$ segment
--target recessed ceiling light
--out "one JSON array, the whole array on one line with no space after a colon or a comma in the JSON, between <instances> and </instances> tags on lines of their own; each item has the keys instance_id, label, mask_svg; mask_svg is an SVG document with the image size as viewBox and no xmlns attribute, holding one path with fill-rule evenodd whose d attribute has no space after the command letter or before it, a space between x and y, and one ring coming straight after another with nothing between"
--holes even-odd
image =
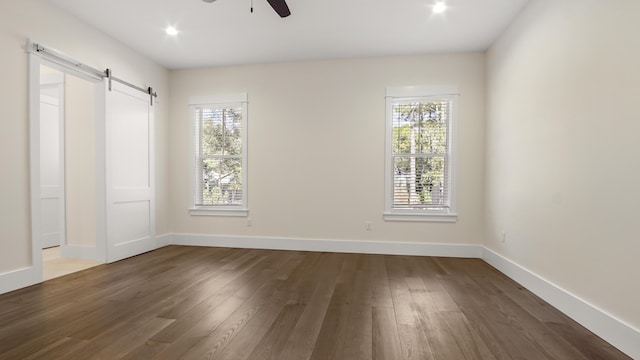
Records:
<instances>
[{"instance_id":1,"label":"recessed ceiling light","mask_svg":"<svg viewBox=\"0 0 640 360\"><path fill-rule=\"evenodd\" d=\"M165 30L166 34L172 36L176 36L178 34L178 30L174 27L172 26L168 26Z\"/></svg>"},{"instance_id":2,"label":"recessed ceiling light","mask_svg":"<svg viewBox=\"0 0 640 360\"><path fill-rule=\"evenodd\" d=\"M443 1L439 1L441 2L437 2L433 7L433 10L431 10L435 13L443 13L447 8L446 4Z\"/></svg>"}]
</instances>

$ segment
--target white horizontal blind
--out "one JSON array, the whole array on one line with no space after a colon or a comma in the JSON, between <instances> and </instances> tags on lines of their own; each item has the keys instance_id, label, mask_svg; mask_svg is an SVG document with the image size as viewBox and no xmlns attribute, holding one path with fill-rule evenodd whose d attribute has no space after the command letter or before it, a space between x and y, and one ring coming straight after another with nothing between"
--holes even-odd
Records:
<instances>
[{"instance_id":1,"label":"white horizontal blind","mask_svg":"<svg viewBox=\"0 0 640 360\"><path fill-rule=\"evenodd\" d=\"M195 154L195 169L194 203L195 207L243 207L245 202L244 174L245 168L243 152L244 147L245 131L243 118L245 114L243 103L233 103L229 104L218 104L196 105L191 106L194 124Z\"/></svg>"},{"instance_id":2,"label":"white horizontal blind","mask_svg":"<svg viewBox=\"0 0 640 360\"><path fill-rule=\"evenodd\" d=\"M391 121L391 151L393 174L392 209L445 210L449 208L450 204L449 178L450 174L450 157L449 132L451 117L451 100L444 98L431 97L427 98L396 98L392 100Z\"/></svg>"}]
</instances>

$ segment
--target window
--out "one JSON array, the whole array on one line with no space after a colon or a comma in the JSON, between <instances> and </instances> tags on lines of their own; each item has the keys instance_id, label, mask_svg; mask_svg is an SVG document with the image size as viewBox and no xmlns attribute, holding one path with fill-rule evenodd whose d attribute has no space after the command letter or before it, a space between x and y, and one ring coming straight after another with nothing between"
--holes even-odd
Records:
<instances>
[{"instance_id":1,"label":"window","mask_svg":"<svg viewBox=\"0 0 640 360\"><path fill-rule=\"evenodd\" d=\"M455 206L455 158L454 153L456 104L457 100L457 88L400 87L387 89L386 172L386 195L384 220L413 221L456 221Z\"/></svg>"},{"instance_id":2,"label":"window","mask_svg":"<svg viewBox=\"0 0 640 360\"><path fill-rule=\"evenodd\" d=\"M247 216L247 199L247 94L239 94L201 98L191 98L190 103L190 114L193 127L194 174L193 187L193 206L190 210L191 215Z\"/></svg>"}]
</instances>

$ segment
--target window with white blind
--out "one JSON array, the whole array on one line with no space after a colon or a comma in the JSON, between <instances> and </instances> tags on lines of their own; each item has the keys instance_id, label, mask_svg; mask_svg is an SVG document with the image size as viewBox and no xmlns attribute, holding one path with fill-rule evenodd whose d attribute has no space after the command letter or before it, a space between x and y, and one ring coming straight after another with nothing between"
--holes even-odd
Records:
<instances>
[{"instance_id":1,"label":"window with white blind","mask_svg":"<svg viewBox=\"0 0 640 360\"><path fill-rule=\"evenodd\" d=\"M458 92L456 87L394 87L387 88L386 101L387 138L385 167L386 171L386 194L384 220L413 221L456 221L455 204L455 146L455 122Z\"/></svg>"},{"instance_id":2,"label":"window with white blind","mask_svg":"<svg viewBox=\"0 0 640 360\"><path fill-rule=\"evenodd\" d=\"M193 205L189 212L193 215L246 216L248 212L247 197L247 94L234 94L190 99L190 116L193 132Z\"/></svg>"}]
</instances>

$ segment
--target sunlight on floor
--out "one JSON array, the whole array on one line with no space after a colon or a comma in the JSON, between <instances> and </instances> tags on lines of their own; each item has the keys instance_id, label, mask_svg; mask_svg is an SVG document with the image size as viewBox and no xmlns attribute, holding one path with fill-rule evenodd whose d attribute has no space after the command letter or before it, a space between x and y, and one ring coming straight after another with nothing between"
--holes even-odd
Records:
<instances>
[{"instance_id":1,"label":"sunlight on floor","mask_svg":"<svg viewBox=\"0 0 640 360\"><path fill-rule=\"evenodd\" d=\"M62 257L60 247L54 247L43 250L43 280L48 280L100 265L100 263L91 260L64 258Z\"/></svg>"}]
</instances>

